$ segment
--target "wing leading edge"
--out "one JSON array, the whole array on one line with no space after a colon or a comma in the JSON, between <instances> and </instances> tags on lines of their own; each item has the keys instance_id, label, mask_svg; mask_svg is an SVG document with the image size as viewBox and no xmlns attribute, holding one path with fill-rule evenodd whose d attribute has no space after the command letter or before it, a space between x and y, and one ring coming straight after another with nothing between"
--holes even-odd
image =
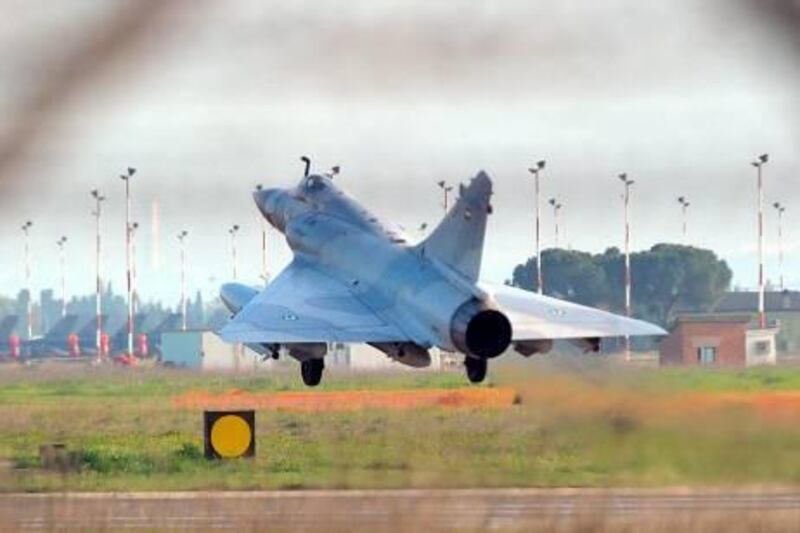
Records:
<instances>
[{"instance_id":1,"label":"wing leading edge","mask_svg":"<svg viewBox=\"0 0 800 533\"><path fill-rule=\"evenodd\" d=\"M370 309L353 296L346 286L313 266L295 259L265 290L255 297L219 332L225 342L260 343L351 342L401 342L409 339L399 329L383 320Z\"/></svg>"},{"instance_id":2,"label":"wing leading edge","mask_svg":"<svg viewBox=\"0 0 800 533\"><path fill-rule=\"evenodd\" d=\"M529 292L514 287L481 283L480 287L493 296L499 307L508 317L512 325L513 341L548 339L569 339L626 336L661 336L667 333L660 327L640 320L632 319L604 311Z\"/></svg>"}]
</instances>

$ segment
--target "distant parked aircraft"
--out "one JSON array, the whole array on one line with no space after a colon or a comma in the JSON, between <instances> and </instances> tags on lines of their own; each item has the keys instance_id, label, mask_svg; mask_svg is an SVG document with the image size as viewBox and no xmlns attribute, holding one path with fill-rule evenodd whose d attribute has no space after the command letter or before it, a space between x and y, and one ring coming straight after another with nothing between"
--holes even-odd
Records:
<instances>
[{"instance_id":1,"label":"distant parked aircraft","mask_svg":"<svg viewBox=\"0 0 800 533\"><path fill-rule=\"evenodd\" d=\"M323 175L307 175L295 188L259 190L254 193L256 204L269 223L283 233L294 254L293 262L262 291L235 282L223 285L220 297L234 316L219 334L226 342L247 344L276 357L281 346L300 362L303 381L311 387L321 381L328 342L367 343L400 362L414 367L429 366L431 346L464 353L468 380L479 383L485 378L488 360L511 348L525 356L549 351L554 339L570 339L587 349L598 350L600 337L666 334L655 325L506 286L478 282L488 215L491 211L492 180L481 171L466 186L460 185L458 199L439 226L422 242L410 245L403 234L387 227Z\"/></svg>"}]
</instances>

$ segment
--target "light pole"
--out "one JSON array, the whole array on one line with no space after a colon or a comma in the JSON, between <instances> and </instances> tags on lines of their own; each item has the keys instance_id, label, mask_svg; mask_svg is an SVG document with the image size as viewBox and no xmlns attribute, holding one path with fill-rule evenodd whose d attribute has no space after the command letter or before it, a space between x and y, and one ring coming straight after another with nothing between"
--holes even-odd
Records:
<instances>
[{"instance_id":1,"label":"light pole","mask_svg":"<svg viewBox=\"0 0 800 533\"><path fill-rule=\"evenodd\" d=\"M106 198L100 194L98 190L91 190L91 194L95 201L95 210L92 214L96 217L96 255L95 259L96 273L96 293L95 297L96 319L96 347L98 360L102 355L101 351L102 349L101 343L102 331L102 311L101 294L102 290L101 273L101 204Z\"/></svg>"},{"instance_id":2,"label":"light pole","mask_svg":"<svg viewBox=\"0 0 800 533\"><path fill-rule=\"evenodd\" d=\"M684 244L688 244L688 209L691 204L683 195L677 198L678 203L681 205L682 213L682 235Z\"/></svg>"},{"instance_id":3,"label":"light pole","mask_svg":"<svg viewBox=\"0 0 800 533\"><path fill-rule=\"evenodd\" d=\"M534 176L535 188L535 247L537 282L537 290L539 294L543 294L543 280L541 258L540 233L540 185L539 178L540 173L545 167L547 161L539 160L534 166L528 169L530 173Z\"/></svg>"},{"instance_id":4,"label":"light pole","mask_svg":"<svg viewBox=\"0 0 800 533\"><path fill-rule=\"evenodd\" d=\"M55 242L59 248L59 258L61 274L61 295L62 305L61 314L62 318L66 316L67 305L66 290L66 266L65 245L67 241L67 236L63 236Z\"/></svg>"},{"instance_id":5,"label":"light pole","mask_svg":"<svg viewBox=\"0 0 800 533\"><path fill-rule=\"evenodd\" d=\"M186 288L186 264L185 239L188 233L185 229L178 234L178 239L180 243L180 259L181 277L180 281L181 299L182 330L186 332L187 326L187 311Z\"/></svg>"},{"instance_id":6,"label":"light pole","mask_svg":"<svg viewBox=\"0 0 800 533\"><path fill-rule=\"evenodd\" d=\"M23 224L21 228L24 234L25 277L25 281L26 289L28 293L26 313L27 315L27 339L30 340L32 338L33 326L32 290L31 285L31 268L29 234L30 230L33 225L32 221L28 220Z\"/></svg>"},{"instance_id":7,"label":"light pole","mask_svg":"<svg viewBox=\"0 0 800 533\"><path fill-rule=\"evenodd\" d=\"M449 192L454 188L450 185L447 185L445 181L443 179L436 184L442 189L443 193L443 205L444 215L446 216L449 207L448 202Z\"/></svg>"},{"instance_id":8,"label":"light pole","mask_svg":"<svg viewBox=\"0 0 800 533\"><path fill-rule=\"evenodd\" d=\"M240 229L239 225L234 224L229 230L229 234L231 235L231 242L232 262L233 278L235 281L238 277L238 270L237 245L236 238L237 234Z\"/></svg>"},{"instance_id":9,"label":"light pole","mask_svg":"<svg viewBox=\"0 0 800 533\"><path fill-rule=\"evenodd\" d=\"M785 288L784 281L784 265L783 267L784 260L783 237L783 215L786 209L784 205L780 204L779 202L775 202L773 205L777 212L778 218L778 232L779 262L779 277L780 289L782 292Z\"/></svg>"},{"instance_id":10,"label":"light pole","mask_svg":"<svg viewBox=\"0 0 800 533\"><path fill-rule=\"evenodd\" d=\"M558 215L563 206L554 198L549 198L549 204L553 207L554 225L554 243L556 249L559 245L559 220Z\"/></svg>"},{"instance_id":11,"label":"light pole","mask_svg":"<svg viewBox=\"0 0 800 533\"><path fill-rule=\"evenodd\" d=\"M631 317L631 286L632 282L631 277L630 252L630 220L629 213L630 189L634 182L628 178L626 173L622 173L617 176L624 184L625 190L623 198L624 202L624 243L625 263L624 286L625 310L626 316ZM625 360L629 361L631 357L630 342L630 338L625 335Z\"/></svg>"},{"instance_id":12,"label":"light pole","mask_svg":"<svg viewBox=\"0 0 800 533\"><path fill-rule=\"evenodd\" d=\"M763 206L764 202L763 187L762 168L768 161L768 154L760 154L756 160L750 163L757 169L757 205L758 213L757 217L758 235L758 259L759 263L758 272L758 303L759 325L761 329L766 328L765 295L764 260L764 221Z\"/></svg>"},{"instance_id":13,"label":"light pole","mask_svg":"<svg viewBox=\"0 0 800 533\"><path fill-rule=\"evenodd\" d=\"M128 310L127 329L127 354L132 357L134 354L134 325L133 292L132 251L132 235L133 229L131 221L131 204L130 185L131 179L137 170L129 167L126 174L119 175L125 184L126 212L126 267L127 289L127 306Z\"/></svg>"},{"instance_id":14,"label":"light pole","mask_svg":"<svg viewBox=\"0 0 800 533\"><path fill-rule=\"evenodd\" d=\"M267 226L263 215L259 213L258 215L261 231L261 241L262 263L262 277L266 285L269 281L267 249ZM256 187L257 192L263 190L263 185L259 184Z\"/></svg>"}]
</instances>

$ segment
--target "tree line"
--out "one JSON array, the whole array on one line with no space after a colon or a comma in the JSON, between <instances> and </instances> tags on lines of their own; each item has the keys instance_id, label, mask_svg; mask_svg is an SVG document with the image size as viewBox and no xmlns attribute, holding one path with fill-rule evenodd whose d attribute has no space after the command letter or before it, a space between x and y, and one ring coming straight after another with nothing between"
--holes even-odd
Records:
<instances>
[{"instance_id":1,"label":"tree line","mask_svg":"<svg viewBox=\"0 0 800 533\"><path fill-rule=\"evenodd\" d=\"M732 273L728 265L711 250L682 245L662 243L647 250L631 253L632 307L634 316L667 326L678 312L707 312L730 287ZM624 312L624 256L617 247L612 247L599 254L560 249L547 249L542 252L542 267L544 294L619 313ZM537 265L534 257L515 267L509 284L528 290L537 290Z\"/></svg>"}]
</instances>

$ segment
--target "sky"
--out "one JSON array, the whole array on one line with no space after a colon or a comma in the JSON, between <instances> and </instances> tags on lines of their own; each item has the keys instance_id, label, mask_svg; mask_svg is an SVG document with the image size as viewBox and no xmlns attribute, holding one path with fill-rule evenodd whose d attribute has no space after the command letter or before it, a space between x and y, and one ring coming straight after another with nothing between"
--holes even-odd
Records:
<instances>
[{"instance_id":1,"label":"sky","mask_svg":"<svg viewBox=\"0 0 800 533\"><path fill-rule=\"evenodd\" d=\"M14 294L24 285L22 222L32 220L33 290L59 284L56 239L68 236L68 294L90 293L94 285L94 223L90 190L98 187L107 197L103 217L104 277L120 290L124 287L124 190L119 175L130 165L138 170L132 183L134 219L138 221L137 267L141 297L175 303L179 296L178 232L188 230L189 287L211 297L231 275L229 227L239 223L240 280L259 283L261 222L250 195L255 185L292 186L302 174L301 154L311 156L315 171L342 165L337 182L381 217L411 229L442 217L438 180L458 183L484 168L494 180L495 192L484 257L483 277L502 282L533 250L533 183L526 169L537 159L548 160L543 176L543 247L553 245L553 223L545 199L555 197L563 204L561 245L596 252L623 242L620 171L634 179L631 213L634 250L682 240L679 195L691 201L688 244L712 248L734 268L734 284L751 288L756 282L755 172L748 162L764 151L771 155L765 170L766 201L785 203L786 284L800 289L800 122L799 4L790 0L674 0L666 3L628 0L451 1L310 2L202 1L0 0L0 98L0 294ZM269 268L274 276L291 258L281 235L268 231ZM767 210L767 276L777 282L777 244L774 209Z\"/></svg>"}]
</instances>

